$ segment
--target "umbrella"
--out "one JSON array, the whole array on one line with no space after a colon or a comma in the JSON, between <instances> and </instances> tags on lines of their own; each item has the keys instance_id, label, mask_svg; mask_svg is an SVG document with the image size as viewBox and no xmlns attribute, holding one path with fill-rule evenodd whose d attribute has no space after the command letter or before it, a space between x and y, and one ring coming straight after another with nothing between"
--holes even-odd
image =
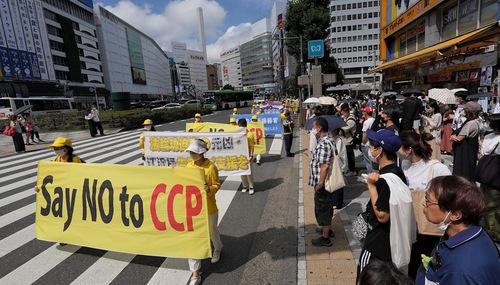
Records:
<instances>
[{"instance_id":1,"label":"umbrella","mask_svg":"<svg viewBox=\"0 0 500 285\"><path fill-rule=\"evenodd\" d=\"M453 91L446 88L433 88L428 91L429 98L433 99L444 104L456 104L455 96Z\"/></svg>"},{"instance_id":2,"label":"umbrella","mask_svg":"<svg viewBox=\"0 0 500 285\"><path fill-rule=\"evenodd\" d=\"M337 129L348 125L346 123L341 117L334 115L323 115L319 117L321 117L326 119L328 123L329 129L329 131ZM305 122L305 129L307 130L311 130L312 128L313 122L315 118L314 117Z\"/></svg>"},{"instance_id":3,"label":"umbrella","mask_svg":"<svg viewBox=\"0 0 500 285\"><path fill-rule=\"evenodd\" d=\"M311 97L307 99L302 103L311 104L320 104L320 102L318 98L315 97Z\"/></svg>"},{"instance_id":4,"label":"umbrella","mask_svg":"<svg viewBox=\"0 0 500 285\"><path fill-rule=\"evenodd\" d=\"M398 94L397 92L389 91L390 92L385 92L381 94L381 97L385 97L393 95L398 95Z\"/></svg>"},{"instance_id":5,"label":"umbrella","mask_svg":"<svg viewBox=\"0 0 500 285\"><path fill-rule=\"evenodd\" d=\"M464 88L457 88L455 89L451 89L451 90L453 93L454 94L457 92L467 92L468 90Z\"/></svg>"},{"instance_id":6,"label":"umbrella","mask_svg":"<svg viewBox=\"0 0 500 285\"><path fill-rule=\"evenodd\" d=\"M401 94L404 96L409 96L413 94L418 95L423 95L423 92L420 91L415 89L410 89L405 91Z\"/></svg>"},{"instance_id":7,"label":"umbrella","mask_svg":"<svg viewBox=\"0 0 500 285\"><path fill-rule=\"evenodd\" d=\"M15 110L14 115L22 114L23 113L29 110L34 106L30 105L25 105Z\"/></svg>"},{"instance_id":8,"label":"umbrella","mask_svg":"<svg viewBox=\"0 0 500 285\"><path fill-rule=\"evenodd\" d=\"M318 99L320 103L320 104L325 105L335 105L337 104L337 100L335 98L326 96L322 96L324 97L319 97Z\"/></svg>"},{"instance_id":9,"label":"umbrella","mask_svg":"<svg viewBox=\"0 0 500 285\"><path fill-rule=\"evenodd\" d=\"M489 92L485 92L483 93L479 93L471 95L469 95L465 98L468 100L483 98L493 97L498 96L493 93Z\"/></svg>"}]
</instances>

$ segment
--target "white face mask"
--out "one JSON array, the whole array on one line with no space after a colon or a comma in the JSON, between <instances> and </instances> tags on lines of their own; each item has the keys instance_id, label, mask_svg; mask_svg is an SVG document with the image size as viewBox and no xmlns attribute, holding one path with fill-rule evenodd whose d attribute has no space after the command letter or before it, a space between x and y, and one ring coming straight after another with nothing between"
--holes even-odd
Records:
<instances>
[{"instance_id":1,"label":"white face mask","mask_svg":"<svg viewBox=\"0 0 500 285\"><path fill-rule=\"evenodd\" d=\"M438 229L442 231L446 231L446 230L448 227L452 222L451 219L449 223L445 224L445 222L448 217L451 213L452 212L448 212L448 213L442 222L440 222L437 226Z\"/></svg>"},{"instance_id":2,"label":"white face mask","mask_svg":"<svg viewBox=\"0 0 500 285\"><path fill-rule=\"evenodd\" d=\"M151 125L147 125L144 127L146 131L150 131L152 128L152 126Z\"/></svg>"},{"instance_id":3,"label":"white face mask","mask_svg":"<svg viewBox=\"0 0 500 285\"><path fill-rule=\"evenodd\" d=\"M58 156L64 156L66 153L67 152L63 149L59 149L61 150L54 150L55 155Z\"/></svg>"},{"instance_id":4,"label":"white face mask","mask_svg":"<svg viewBox=\"0 0 500 285\"><path fill-rule=\"evenodd\" d=\"M194 121L200 121L202 119L198 117L194 119L196 120Z\"/></svg>"},{"instance_id":5,"label":"white face mask","mask_svg":"<svg viewBox=\"0 0 500 285\"><path fill-rule=\"evenodd\" d=\"M193 160L194 161L196 161L200 159L201 157L201 155L200 154L192 153L191 151L190 156Z\"/></svg>"},{"instance_id":6,"label":"white face mask","mask_svg":"<svg viewBox=\"0 0 500 285\"><path fill-rule=\"evenodd\" d=\"M372 153L370 147L368 150L368 155L371 161L373 162L377 162L377 160L381 154L381 153L375 157L372 156Z\"/></svg>"}]
</instances>

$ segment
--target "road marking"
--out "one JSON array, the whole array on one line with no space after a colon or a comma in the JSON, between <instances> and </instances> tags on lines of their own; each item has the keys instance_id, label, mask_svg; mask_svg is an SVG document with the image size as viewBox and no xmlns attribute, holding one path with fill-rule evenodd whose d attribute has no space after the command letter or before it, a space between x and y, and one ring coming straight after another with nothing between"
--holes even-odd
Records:
<instances>
[{"instance_id":1,"label":"road marking","mask_svg":"<svg viewBox=\"0 0 500 285\"><path fill-rule=\"evenodd\" d=\"M36 208L36 204L35 203L31 203L31 204L25 206L9 213L4 215L0 215L0 228L1 228L15 222L16 221L21 219L33 213Z\"/></svg>"},{"instance_id":2,"label":"road marking","mask_svg":"<svg viewBox=\"0 0 500 285\"><path fill-rule=\"evenodd\" d=\"M81 247L69 244L58 249L59 245L54 244L54 245L38 255L34 257L1 279L0 280L0 284L32 284L41 277L70 256Z\"/></svg>"},{"instance_id":3,"label":"road marking","mask_svg":"<svg viewBox=\"0 0 500 285\"><path fill-rule=\"evenodd\" d=\"M80 285L95 284L110 284L124 269L133 259L137 255L109 251L105 254L95 262L76 279L70 284L75 285L82 284Z\"/></svg>"},{"instance_id":4,"label":"road marking","mask_svg":"<svg viewBox=\"0 0 500 285\"><path fill-rule=\"evenodd\" d=\"M16 233L9 236L1 240L0 247L0 258L32 240L35 238L35 225L31 224L23 229L16 232Z\"/></svg>"},{"instance_id":5,"label":"road marking","mask_svg":"<svg viewBox=\"0 0 500 285\"><path fill-rule=\"evenodd\" d=\"M279 135L275 135L272 143L268 153L274 155L278 154L281 155L282 143L282 137L279 133Z\"/></svg>"},{"instance_id":6,"label":"road marking","mask_svg":"<svg viewBox=\"0 0 500 285\"><path fill-rule=\"evenodd\" d=\"M149 281L147 285L152 285L169 284L168 280L173 283L177 282L180 284L184 284L184 280L188 281L191 276L191 271L187 270L171 269L166 267L167 265L168 259L166 259ZM87 283L81 285L91 284L93 283Z\"/></svg>"}]
</instances>

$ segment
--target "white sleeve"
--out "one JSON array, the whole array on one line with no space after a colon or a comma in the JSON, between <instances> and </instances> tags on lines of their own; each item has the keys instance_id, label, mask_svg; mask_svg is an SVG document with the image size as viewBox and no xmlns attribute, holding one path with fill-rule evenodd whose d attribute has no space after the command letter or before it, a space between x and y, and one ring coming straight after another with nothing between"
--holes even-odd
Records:
<instances>
[{"instance_id":1,"label":"white sleeve","mask_svg":"<svg viewBox=\"0 0 500 285\"><path fill-rule=\"evenodd\" d=\"M448 167L445 165L441 163L437 163L434 165L433 174L433 178L440 176L445 176L452 175L452 174Z\"/></svg>"}]
</instances>

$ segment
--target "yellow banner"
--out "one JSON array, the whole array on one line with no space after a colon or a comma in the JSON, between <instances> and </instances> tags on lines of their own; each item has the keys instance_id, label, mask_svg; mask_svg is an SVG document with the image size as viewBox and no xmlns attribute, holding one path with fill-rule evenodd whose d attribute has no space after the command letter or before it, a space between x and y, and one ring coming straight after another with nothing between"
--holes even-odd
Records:
<instances>
[{"instance_id":1,"label":"yellow banner","mask_svg":"<svg viewBox=\"0 0 500 285\"><path fill-rule=\"evenodd\" d=\"M205 123L186 123L186 132L230 132L237 131L240 127L228 124L213 123L207 122ZM263 122L247 122L247 129L255 134L256 141L256 145L254 147L254 154L266 154L267 152L265 137L265 130Z\"/></svg>"},{"instance_id":2,"label":"yellow banner","mask_svg":"<svg viewBox=\"0 0 500 285\"><path fill-rule=\"evenodd\" d=\"M40 190L36 195L36 237L41 240L60 242L113 251L154 256L188 258L206 258L211 256L206 195L203 186L205 182L204 171L200 169L178 167L174 168L103 164L83 164L40 161L38 165L38 175L37 184Z\"/></svg>"}]
</instances>

